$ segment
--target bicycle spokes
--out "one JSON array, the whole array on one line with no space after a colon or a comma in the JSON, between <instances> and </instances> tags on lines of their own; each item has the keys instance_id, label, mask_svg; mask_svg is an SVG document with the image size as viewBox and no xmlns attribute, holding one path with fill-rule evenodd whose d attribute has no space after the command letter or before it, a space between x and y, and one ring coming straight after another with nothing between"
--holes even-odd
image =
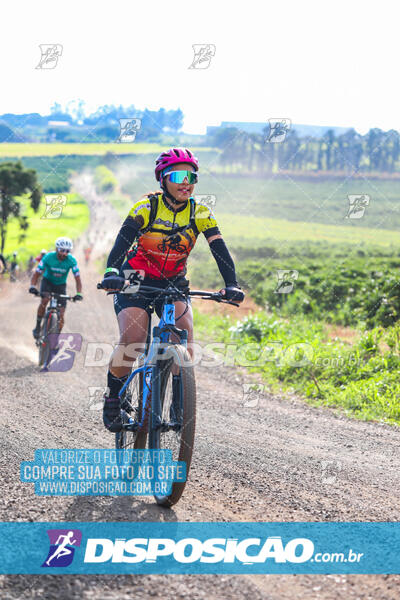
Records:
<instances>
[{"instance_id":1,"label":"bicycle spokes","mask_svg":"<svg viewBox=\"0 0 400 600\"><path fill-rule=\"evenodd\" d=\"M179 376L175 377L169 372L163 385L163 391L161 401L161 418L159 426L160 428L160 449L168 449L172 451L172 456L173 460L178 460L181 443L182 419L182 410L180 389L181 385Z\"/></svg>"},{"instance_id":2,"label":"bicycle spokes","mask_svg":"<svg viewBox=\"0 0 400 600\"><path fill-rule=\"evenodd\" d=\"M142 412L143 390L143 371L132 378L121 398L121 415L123 426L122 431L116 434L116 449L132 449L145 448L147 436L146 422L143 424Z\"/></svg>"}]
</instances>

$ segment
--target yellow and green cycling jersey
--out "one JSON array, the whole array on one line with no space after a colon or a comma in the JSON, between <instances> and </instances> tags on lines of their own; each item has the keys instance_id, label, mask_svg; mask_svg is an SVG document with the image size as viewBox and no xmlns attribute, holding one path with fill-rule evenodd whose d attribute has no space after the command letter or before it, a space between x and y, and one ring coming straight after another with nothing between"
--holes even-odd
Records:
<instances>
[{"instance_id":1,"label":"yellow and green cycling jersey","mask_svg":"<svg viewBox=\"0 0 400 600\"><path fill-rule=\"evenodd\" d=\"M219 233L218 225L210 208L192 199L194 203L194 212L192 212L190 200L183 207L174 212L160 192L157 196L157 210L150 229L146 230L149 224L151 209L151 205L149 197L135 203L130 211L128 216L142 223L138 234L138 238L134 250L128 253L128 261L131 267L136 270L143 270L147 276L156 279L163 279L185 274L187 259L196 242L198 236L201 232L208 238Z\"/></svg>"}]
</instances>

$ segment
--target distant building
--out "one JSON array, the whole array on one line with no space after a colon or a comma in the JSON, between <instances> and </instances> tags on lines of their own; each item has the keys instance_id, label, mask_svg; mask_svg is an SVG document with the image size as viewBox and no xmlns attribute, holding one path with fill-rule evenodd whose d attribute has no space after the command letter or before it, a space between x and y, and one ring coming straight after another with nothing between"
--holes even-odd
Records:
<instances>
[{"instance_id":1,"label":"distant building","mask_svg":"<svg viewBox=\"0 0 400 600\"><path fill-rule=\"evenodd\" d=\"M346 132L350 128L344 127L316 126L312 125L292 124L291 129L295 130L299 137L309 136L312 137L322 137L328 130L332 129L335 133L336 136L340 135ZM252 133L261 134L266 127L268 127L268 121L264 122L230 122L221 122L221 126L207 126L207 135L211 135L220 128L225 128L234 127L248 133Z\"/></svg>"},{"instance_id":2,"label":"distant building","mask_svg":"<svg viewBox=\"0 0 400 600\"><path fill-rule=\"evenodd\" d=\"M71 125L68 121L48 121L48 127L67 127Z\"/></svg>"}]
</instances>

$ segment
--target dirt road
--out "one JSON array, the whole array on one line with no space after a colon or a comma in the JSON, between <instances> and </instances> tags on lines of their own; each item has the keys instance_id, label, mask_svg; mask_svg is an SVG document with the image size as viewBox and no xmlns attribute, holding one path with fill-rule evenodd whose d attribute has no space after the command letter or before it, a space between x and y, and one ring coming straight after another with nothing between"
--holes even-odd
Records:
<instances>
[{"instance_id":1,"label":"dirt road","mask_svg":"<svg viewBox=\"0 0 400 600\"><path fill-rule=\"evenodd\" d=\"M118 334L111 299L95 289L98 276L93 265L82 267L84 302L68 306L65 331L81 333L83 345L70 372L40 374L36 365L36 350L31 337L37 300L27 294L27 285L16 284L0 291L0 367L1 402L0 421L0 520L5 521L324 521L399 520L400 461L399 456L400 430L384 425L354 421L336 416L331 411L309 407L297 399L265 395L254 408L244 407L242 383L249 380L242 372L230 367L207 368L201 365L197 368L198 396L198 422L194 458L189 481L181 501L171 510L159 509L150 498L35 497L32 484L19 483L19 468L21 460L32 460L35 448L105 448L113 446L113 436L102 428L100 411L89 409L89 386L105 386L105 367L84 366L88 342L114 343ZM400 595L400 576L305 576L176 576L0 576L0 598L93 599L158 598L244 598L262 599L322 598L398 599ZM103 205L93 215L90 235L97 231L94 253L98 258L110 245L121 221L110 207ZM93 204L99 202L87 176L76 182L77 188ZM85 244L84 239L78 248L78 256Z\"/></svg>"}]
</instances>

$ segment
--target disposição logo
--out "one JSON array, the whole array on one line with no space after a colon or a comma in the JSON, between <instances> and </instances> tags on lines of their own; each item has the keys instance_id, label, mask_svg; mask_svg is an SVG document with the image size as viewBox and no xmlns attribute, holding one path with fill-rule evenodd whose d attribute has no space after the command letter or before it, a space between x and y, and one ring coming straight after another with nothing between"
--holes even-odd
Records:
<instances>
[{"instance_id":1,"label":"disposi\u00e7\u00e3o logo","mask_svg":"<svg viewBox=\"0 0 400 600\"><path fill-rule=\"evenodd\" d=\"M44 562L41 566L44 567L67 567L72 563L74 556L75 548L80 546L82 538L82 532L77 529L52 529L47 531L50 543L50 546L48 554Z\"/></svg>"}]
</instances>

